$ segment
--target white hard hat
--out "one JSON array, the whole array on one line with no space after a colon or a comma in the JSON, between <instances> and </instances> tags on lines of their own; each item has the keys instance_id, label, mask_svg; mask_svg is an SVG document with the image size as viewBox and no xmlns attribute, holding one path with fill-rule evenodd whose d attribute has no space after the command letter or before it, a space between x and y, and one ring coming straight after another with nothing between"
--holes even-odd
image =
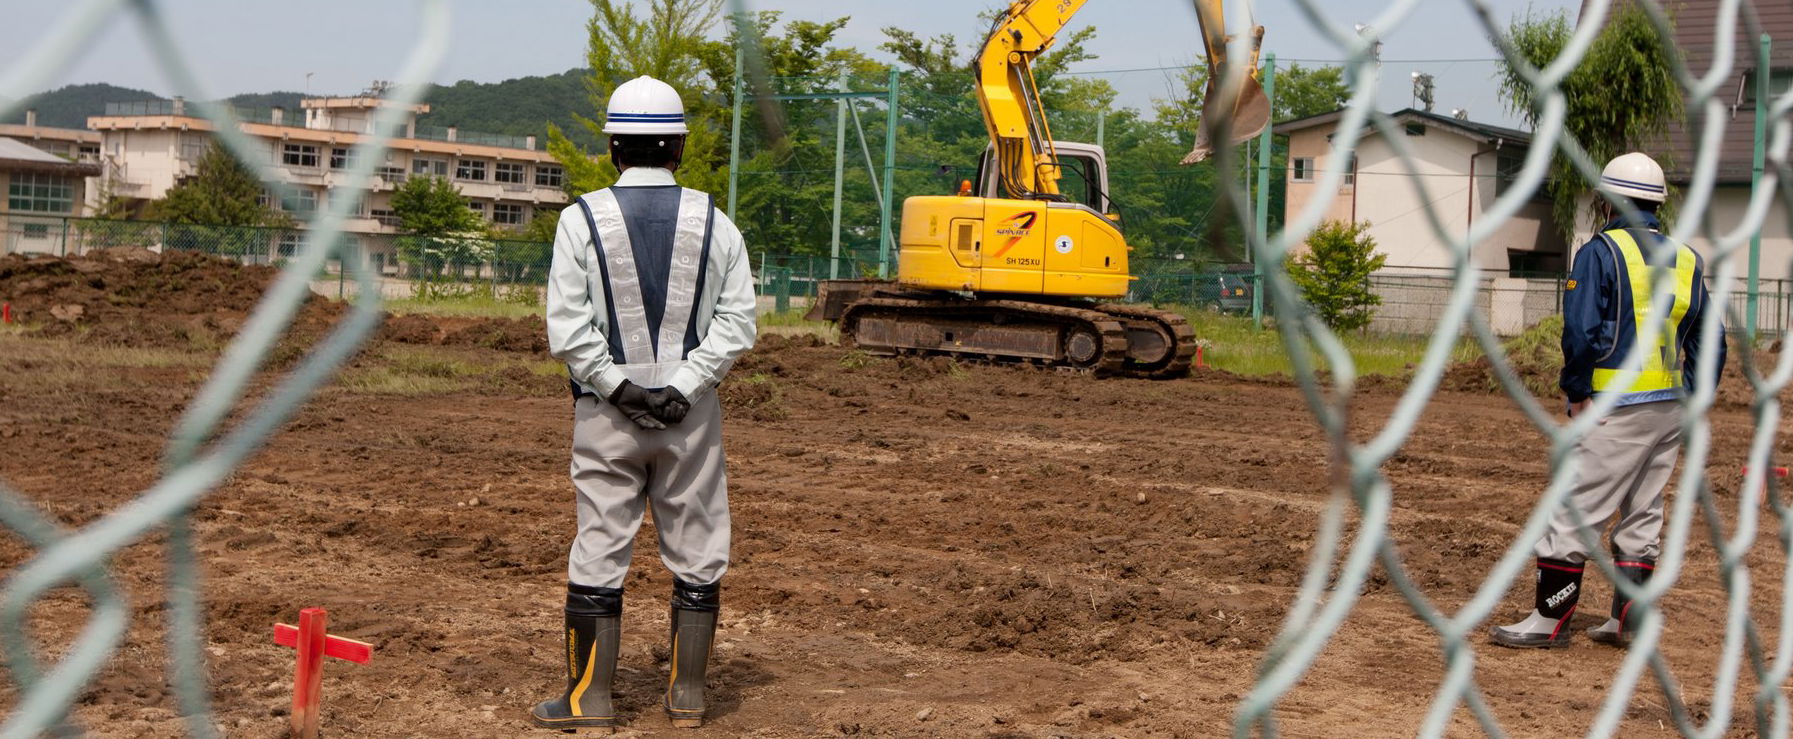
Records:
<instances>
[{"instance_id":1,"label":"white hard hat","mask_svg":"<svg viewBox=\"0 0 1793 739\"><path fill-rule=\"evenodd\" d=\"M1662 167L1649 156L1638 152L1631 152L1614 158L1605 166L1600 179L1599 190L1635 199L1661 203L1666 199L1666 182Z\"/></svg>"},{"instance_id":2,"label":"white hard hat","mask_svg":"<svg viewBox=\"0 0 1793 739\"><path fill-rule=\"evenodd\" d=\"M619 85L609 98L603 134L637 135L669 134L682 135L688 133L682 101L677 91L667 83L644 75Z\"/></svg>"}]
</instances>

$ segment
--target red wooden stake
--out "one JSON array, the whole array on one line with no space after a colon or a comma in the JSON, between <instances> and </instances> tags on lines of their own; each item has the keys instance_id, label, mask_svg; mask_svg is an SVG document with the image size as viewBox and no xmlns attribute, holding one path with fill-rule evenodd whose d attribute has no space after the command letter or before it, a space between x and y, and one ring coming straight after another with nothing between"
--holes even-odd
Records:
<instances>
[{"instance_id":1,"label":"red wooden stake","mask_svg":"<svg viewBox=\"0 0 1793 739\"><path fill-rule=\"evenodd\" d=\"M12 314L10 303L6 303L0 306L0 322L7 324L13 323Z\"/></svg>"},{"instance_id":2,"label":"red wooden stake","mask_svg":"<svg viewBox=\"0 0 1793 739\"><path fill-rule=\"evenodd\" d=\"M371 658L372 645L364 642L327 635L327 611L322 608L307 608L301 610L299 627L277 623L274 627L275 644L297 648L297 652L291 720L291 736L303 739L314 739L318 736L323 658L328 656L364 664Z\"/></svg>"}]
</instances>

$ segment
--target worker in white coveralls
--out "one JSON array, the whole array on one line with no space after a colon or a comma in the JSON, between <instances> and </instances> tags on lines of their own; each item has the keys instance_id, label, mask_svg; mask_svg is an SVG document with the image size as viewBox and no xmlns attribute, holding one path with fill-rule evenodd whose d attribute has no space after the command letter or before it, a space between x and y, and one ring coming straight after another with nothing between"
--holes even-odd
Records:
<instances>
[{"instance_id":1,"label":"worker in white coveralls","mask_svg":"<svg viewBox=\"0 0 1793 739\"><path fill-rule=\"evenodd\" d=\"M1703 334L1704 313L1723 306L1709 306L1703 259L1689 247L1666 238L1656 214L1667 194L1663 169L1646 154L1632 152L1613 159L1602 172L1599 190L1629 201L1636 213L1628 215L1603 198L1600 203L1608 220L1603 230L1577 252L1563 298L1562 370L1559 381L1572 417L1588 410L1594 395L1617 395L1616 407L1578 443L1576 484L1537 545L1535 607L1523 621L1491 629L1492 641L1509 647L1559 647L1571 642L1570 622L1580 596L1582 575L1589 552L1569 509L1577 510L1585 524L1600 532L1615 518L1609 549L1619 575L1637 586L1648 582L1658 556L1666 487L1681 446L1682 401L1694 385L1698 352L1710 345L1721 371L1726 357L1722 324L1715 334ZM1639 623L1629 598L1616 588L1609 618L1587 632L1597 642L1628 646ZM1672 299L1652 305L1658 272L1665 271ZM1630 380L1620 372L1633 353L1641 353L1640 371ZM1654 346L1640 346L1640 325L1658 328Z\"/></svg>"},{"instance_id":2,"label":"worker in white coveralls","mask_svg":"<svg viewBox=\"0 0 1793 739\"><path fill-rule=\"evenodd\" d=\"M721 411L715 390L737 357L756 341L755 295L743 236L706 193L679 187L675 181L687 130L681 97L670 85L645 75L620 85L609 99L604 130L619 177L614 186L580 196L559 218L547 295L547 329L551 354L567 364L575 403L571 474L576 493L577 531L569 556L565 617L567 685L563 696L540 703L531 712L536 725L561 729L616 726L610 690L618 656L623 585L645 508L651 505L663 561L674 576L671 604L671 672L664 706L675 727L699 727L704 717L705 671L716 626L721 580L728 566L730 538Z\"/></svg>"}]
</instances>

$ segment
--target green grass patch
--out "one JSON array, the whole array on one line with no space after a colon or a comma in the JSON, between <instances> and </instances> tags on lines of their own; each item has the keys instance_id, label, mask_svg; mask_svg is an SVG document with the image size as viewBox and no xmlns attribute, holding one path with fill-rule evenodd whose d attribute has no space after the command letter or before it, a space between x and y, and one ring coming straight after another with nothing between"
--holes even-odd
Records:
<instances>
[{"instance_id":1,"label":"green grass patch","mask_svg":"<svg viewBox=\"0 0 1793 739\"><path fill-rule=\"evenodd\" d=\"M763 335L777 335L790 336L817 335L829 343L838 343L839 333L837 326L831 322L806 320L803 316L807 309L794 309L782 312L762 312L757 315L759 331Z\"/></svg>"},{"instance_id":2,"label":"green grass patch","mask_svg":"<svg viewBox=\"0 0 1793 739\"><path fill-rule=\"evenodd\" d=\"M515 318L543 315L542 306L495 298L483 295L427 300L414 298L391 299L384 302L383 308L393 314L417 314L441 316L471 317Z\"/></svg>"},{"instance_id":3,"label":"green grass patch","mask_svg":"<svg viewBox=\"0 0 1793 739\"><path fill-rule=\"evenodd\" d=\"M360 393L410 396L454 392L471 388L493 369L464 360L464 353L432 347L404 346L385 346L379 348L363 359L360 366L345 371L339 383L346 390Z\"/></svg>"},{"instance_id":4,"label":"green grass patch","mask_svg":"<svg viewBox=\"0 0 1793 739\"><path fill-rule=\"evenodd\" d=\"M1206 366L1248 376L1277 375L1293 376L1292 365L1281 336L1274 328L1258 329L1249 316L1232 316L1194 307L1174 306L1190 320L1198 340L1204 341L1203 358ZM1400 376L1422 360L1429 338L1422 336L1348 333L1339 338L1351 355L1358 375ZM1477 356L1473 342L1461 339L1453 350L1452 361L1461 361ZM1329 367L1322 356L1310 350L1316 367L1323 370Z\"/></svg>"}]
</instances>

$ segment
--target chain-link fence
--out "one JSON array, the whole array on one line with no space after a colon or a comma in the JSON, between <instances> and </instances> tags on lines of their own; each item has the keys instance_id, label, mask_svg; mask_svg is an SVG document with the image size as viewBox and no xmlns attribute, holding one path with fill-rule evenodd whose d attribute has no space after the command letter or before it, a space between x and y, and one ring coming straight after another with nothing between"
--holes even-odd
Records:
<instances>
[{"instance_id":1,"label":"chain-link fence","mask_svg":"<svg viewBox=\"0 0 1793 739\"><path fill-rule=\"evenodd\" d=\"M1562 51L1542 70L1519 59L1486 3L1464 0L1537 96L1540 124L1502 191L1463 229L1433 208L1422 209L1434 248L1448 256L1447 275L1391 277L1381 285L1386 304L1430 314L1428 350L1382 426L1370 429L1351 415L1355 365L1336 334L1312 316L1285 272L1152 266L1150 257L1210 265L1249 255L1259 264L1281 265L1328 212L1319 198L1292 209L1283 228L1251 229L1239 151L1222 150L1212 168L1170 169L1194 132L1111 144L1117 207L1142 260L1137 298L1227 306L1241 295L1261 298L1277 322L1304 398L1332 443L1335 485L1312 541L1309 565L1254 685L1238 702L1235 734L1275 733L1274 710L1323 654L1377 571L1387 578L1439 640L1445 671L1418 733L1441 736L1465 708L1490 735L1502 734L1478 687L1474 642L1530 559L1533 544L1565 501L1581 465L1574 447L1614 409L1611 397L1564 424L1530 395L1505 360L1496 333L1504 328L1496 304L1514 307L1521 323L1560 300L1556 281L1487 275L1472 257L1476 247L1532 203L1558 150L1592 183L1599 167L1565 131L1564 77L1581 62L1617 3L1590 0ZM243 409L252 376L336 251L358 295L382 294L381 276L399 277L407 260L383 261L345 236L355 197L333 197L283 253L285 234L124 223L62 223L61 244L217 249L242 259L286 261L281 275L181 420L167 447L165 476L132 501L77 529L59 524L10 486L0 485L0 521L37 550L8 576L0 596L0 645L20 695L0 734L29 737L56 726L123 637L130 616L107 560L152 532L166 530L170 563L167 588L170 678L193 735L212 736L188 510L262 443L357 346L377 322L379 300L359 300L336 329L252 408ZM734 209L751 242L794 256L761 259L760 280L778 292L806 293L817 280L891 270L896 205L907 195L944 193L976 175L980 123L974 101L945 90L890 88L886 80L819 76L775 82L746 118ZM1710 351L1694 359L1702 381L1684 407L1685 453L1654 579L1639 587L1623 581L1603 547L1592 546L1594 565L1634 599L1642 625L1591 720L1588 735L1614 736L1647 672L1660 688L1675 732L1712 737L1734 731L1738 702L1750 704L1756 733L1787 737L1793 718L1784 687L1793 669L1793 588L1781 592L1778 613L1755 613L1749 561L1765 513L1782 522L1772 545L1784 554L1793 548L1793 511L1783 495L1737 495L1728 530L1708 476L1715 365ZM1465 334L1487 354L1513 403L1547 439L1551 481L1471 598L1457 603L1438 602L1411 578L1389 529L1396 491L1383 468L1406 444ZM1788 158L1793 91L1766 101L1765 165L1744 206L1722 219L1710 217L1733 66L1747 59L1734 41L1762 33L1754 2L1720 1L1708 67L1696 69L1677 56L1672 71L1688 99L1693 159L1673 237L1705 244L1716 303L1733 307L1728 317L1707 311L1706 331L1739 321L1739 290L1750 238L1793 203ZM1327 144L1341 161L1376 136L1408 174L1399 185L1422 203L1438 202L1398 121L1373 107L1382 81L1373 51L1383 35L1409 24L1420 0L1394 0L1361 31L1329 17L1317 0L1296 0L1303 16L1340 57L1353 94ZM1659 603L1685 570L1696 511L1705 517L1728 600L1706 625L1727 630L1709 700L1699 715L1687 705L1659 645L1665 626ZM0 80L0 100L19 100L43 86L117 14L132 16L176 90L191 100L210 100L152 1L86 0ZM1793 378L1793 352L1766 368L1742 351L1737 358L1756 396L1745 491L1763 487L1780 426L1779 394ZM24 627L27 611L53 588L72 583L85 589L93 602L86 628L46 668ZM425 3L417 42L393 89L402 103L412 103L447 47L448 14L440 1ZM542 259L428 256L414 262L429 276L535 283ZM344 193L365 191L380 152L400 123L398 106L381 110L374 138L358 145ZM1056 109L1069 135L1096 139L1132 135L1100 111ZM196 103L239 157L256 164L268 155L237 132L229 110ZM1786 327L1785 285L1755 295L1763 330ZM1311 174L1319 188L1337 191L1352 173L1336 165ZM1637 0L1664 37L1673 37L1670 17L1656 0ZM20 238L48 239L51 227L25 224ZM441 256L465 244L413 244ZM964 128L945 148L930 132ZM1637 345L1653 345L1657 328L1646 326ZM1316 376L1315 351L1324 356L1327 378Z\"/></svg>"}]
</instances>

